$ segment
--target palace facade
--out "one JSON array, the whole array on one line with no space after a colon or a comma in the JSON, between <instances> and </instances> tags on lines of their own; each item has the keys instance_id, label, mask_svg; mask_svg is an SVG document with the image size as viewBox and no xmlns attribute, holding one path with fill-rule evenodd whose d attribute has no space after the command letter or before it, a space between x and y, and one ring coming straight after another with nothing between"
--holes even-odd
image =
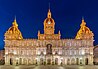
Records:
<instances>
[{"instance_id":1,"label":"palace facade","mask_svg":"<svg viewBox=\"0 0 98 69\"><path fill-rule=\"evenodd\" d=\"M86 23L83 18L81 23L79 31L77 33L75 38L73 39L61 39L61 34L59 30L57 34L54 33L55 29L55 22L52 16L50 9L49 10L47 16L47 17L44 21L43 26L44 24L44 32L43 34L38 31L38 39L24 39L22 35L22 34L18 28L18 23L17 25L16 18L12 24L12 26L6 32L4 36L5 36L5 41L4 39L5 45L5 65L17 65L25 64L23 65L38 64L54 64L61 65L59 64L68 65L92 65L93 63L93 47L94 49L93 41L94 43L93 36L94 36L92 32L86 25Z\"/></svg>"},{"instance_id":2,"label":"palace facade","mask_svg":"<svg viewBox=\"0 0 98 69\"><path fill-rule=\"evenodd\" d=\"M95 46L93 52L94 50L94 64L97 65L98 65L98 45Z\"/></svg>"}]
</instances>

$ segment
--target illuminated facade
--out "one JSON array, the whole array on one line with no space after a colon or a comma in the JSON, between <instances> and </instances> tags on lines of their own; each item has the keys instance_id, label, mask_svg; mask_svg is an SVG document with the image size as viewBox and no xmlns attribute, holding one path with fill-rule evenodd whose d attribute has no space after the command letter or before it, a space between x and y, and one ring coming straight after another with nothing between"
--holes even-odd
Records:
<instances>
[{"instance_id":1,"label":"illuminated facade","mask_svg":"<svg viewBox=\"0 0 98 69\"><path fill-rule=\"evenodd\" d=\"M0 60L4 60L4 58L5 50L0 50Z\"/></svg>"},{"instance_id":2,"label":"illuminated facade","mask_svg":"<svg viewBox=\"0 0 98 69\"><path fill-rule=\"evenodd\" d=\"M12 64L13 65L20 64L18 65L25 64L54 64L61 65L59 64L70 65L81 65L79 64L86 65L92 65L93 63L93 47L94 49L93 42L93 34L91 30L87 27L85 22L83 18L82 21L80 29L77 34L75 38L76 39L61 39L61 34L59 30L57 35L54 33L55 29L55 22L52 18L50 8L47 15L47 17L44 21L44 34L41 34L39 30L38 33L38 39L25 39L23 38L21 33L18 28L18 23L17 25L16 18L14 21L11 27L6 32L4 36L5 36L5 41L4 39L5 45L5 64L8 65Z\"/></svg>"},{"instance_id":3,"label":"illuminated facade","mask_svg":"<svg viewBox=\"0 0 98 69\"><path fill-rule=\"evenodd\" d=\"M97 44L94 48L94 64L97 64L98 66L98 46Z\"/></svg>"}]
</instances>

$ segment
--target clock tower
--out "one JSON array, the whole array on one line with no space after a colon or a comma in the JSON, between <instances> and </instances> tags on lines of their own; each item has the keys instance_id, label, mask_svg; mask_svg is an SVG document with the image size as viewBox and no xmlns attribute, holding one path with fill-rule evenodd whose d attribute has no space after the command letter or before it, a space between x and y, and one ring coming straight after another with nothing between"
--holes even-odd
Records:
<instances>
[{"instance_id":1,"label":"clock tower","mask_svg":"<svg viewBox=\"0 0 98 69\"><path fill-rule=\"evenodd\" d=\"M55 29L55 24L54 20L51 16L51 12L49 8L47 15L47 18L45 19L43 25L44 23L44 34L41 34L39 30L38 33L38 39L41 40L56 40L60 39L60 37L61 35L59 30L58 34L56 34L54 33Z\"/></svg>"},{"instance_id":2,"label":"clock tower","mask_svg":"<svg viewBox=\"0 0 98 69\"><path fill-rule=\"evenodd\" d=\"M48 12L47 17L44 21L44 34L54 34L54 29L55 31L54 27L55 29L55 23L51 16L51 12L49 8Z\"/></svg>"}]
</instances>

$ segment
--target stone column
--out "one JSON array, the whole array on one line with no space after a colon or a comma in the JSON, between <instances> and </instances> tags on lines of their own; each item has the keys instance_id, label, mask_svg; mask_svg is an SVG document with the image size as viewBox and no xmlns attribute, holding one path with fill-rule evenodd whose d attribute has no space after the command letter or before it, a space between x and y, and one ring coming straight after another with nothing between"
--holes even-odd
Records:
<instances>
[{"instance_id":1,"label":"stone column","mask_svg":"<svg viewBox=\"0 0 98 69\"><path fill-rule=\"evenodd\" d=\"M83 57L83 65L85 65L85 57Z\"/></svg>"},{"instance_id":2,"label":"stone column","mask_svg":"<svg viewBox=\"0 0 98 69\"><path fill-rule=\"evenodd\" d=\"M51 58L51 65L52 63L52 56Z\"/></svg>"},{"instance_id":3,"label":"stone column","mask_svg":"<svg viewBox=\"0 0 98 69\"><path fill-rule=\"evenodd\" d=\"M38 55L37 63L38 61L38 65L40 65L40 57Z\"/></svg>"},{"instance_id":4,"label":"stone column","mask_svg":"<svg viewBox=\"0 0 98 69\"><path fill-rule=\"evenodd\" d=\"M16 61L15 56L13 60L12 58L13 62L12 61L13 65L16 65Z\"/></svg>"},{"instance_id":5,"label":"stone column","mask_svg":"<svg viewBox=\"0 0 98 69\"><path fill-rule=\"evenodd\" d=\"M66 62L63 64L67 65L67 58L66 57L64 61Z\"/></svg>"},{"instance_id":6,"label":"stone column","mask_svg":"<svg viewBox=\"0 0 98 69\"><path fill-rule=\"evenodd\" d=\"M45 58L46 60L46 65L47 63L47 57Z\"/></svg>"},{"instance_id":7,"label":"stone column","mask_svg":"<svg viewBox=\"0 0 98 69\"><path fill-rule=\"evenodd\" d=\"M26 59L27 63L26 63L28 66L28 58Z\"/></svg>"},{"instance_id":8,"label":"stone column","mask_svg":"<svg viewBox=\"0 0 98 69\"><path fill-rule=\"evenodd\" d=\"M10 57L9 59L8 55L5 55L5 65L10 65Z\"/></svg>"},{"instance_id":9,"label":"stone column","mask_svg":"<svg viewBox=\"0 0 98 69\"><path fill-rule=\"evenodd\" d=\"M91 65L93 65L93 54L91 57Z\"/></svg>"},{"instance_id":10,"label":"stone column","mask_svg":"<svg viewBox=\"0 0 98 69\"><path fill-rule=\"evenodd\" d=\"M88 60L88 64L91 65L93 65L93 57L91 56L89 56Z\"/></svg>"},{"instance_id":11,"label":"stone column","mask_svg":"<svg viewBox=\"0 0 98 69\"><path fill-rule=\"evenodd\" d=\"M20 60L22 61L21 64L23 64L23 58Z\"/></svg>"},{"instance_id":12,"label":"stone column","mask_svg":"<svg viewBox=\"0 0 98 69\"><path fill-rule=\"evenodd\" d=\"M5 65L7 65L7 55L5 55Z\"/></svg>"},{"instance_id":13,"label":"stone column","mask_svg":"<svg viewBox=\"0 0 98 69\"><path fill-rule=\"evenodd\" d=\"M58 65L60 65L61 61L60 57L59 59L58 57Z\"/></svg>"}]
</instances>

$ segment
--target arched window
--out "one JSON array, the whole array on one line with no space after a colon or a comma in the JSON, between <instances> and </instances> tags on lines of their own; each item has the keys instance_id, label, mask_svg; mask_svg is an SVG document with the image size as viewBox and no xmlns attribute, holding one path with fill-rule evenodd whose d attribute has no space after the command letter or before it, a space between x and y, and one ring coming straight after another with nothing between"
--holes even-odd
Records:
<instances>
[{"instance_id":1,"label":"arched window","mask_svg":"<svg viewBox=\"0 0 98 69\"><path fill-rule=\"evenodd\" d=\"M51 44L47 44L47 54L52 54L52 45Z\"/></svg>"}]
</instances>

